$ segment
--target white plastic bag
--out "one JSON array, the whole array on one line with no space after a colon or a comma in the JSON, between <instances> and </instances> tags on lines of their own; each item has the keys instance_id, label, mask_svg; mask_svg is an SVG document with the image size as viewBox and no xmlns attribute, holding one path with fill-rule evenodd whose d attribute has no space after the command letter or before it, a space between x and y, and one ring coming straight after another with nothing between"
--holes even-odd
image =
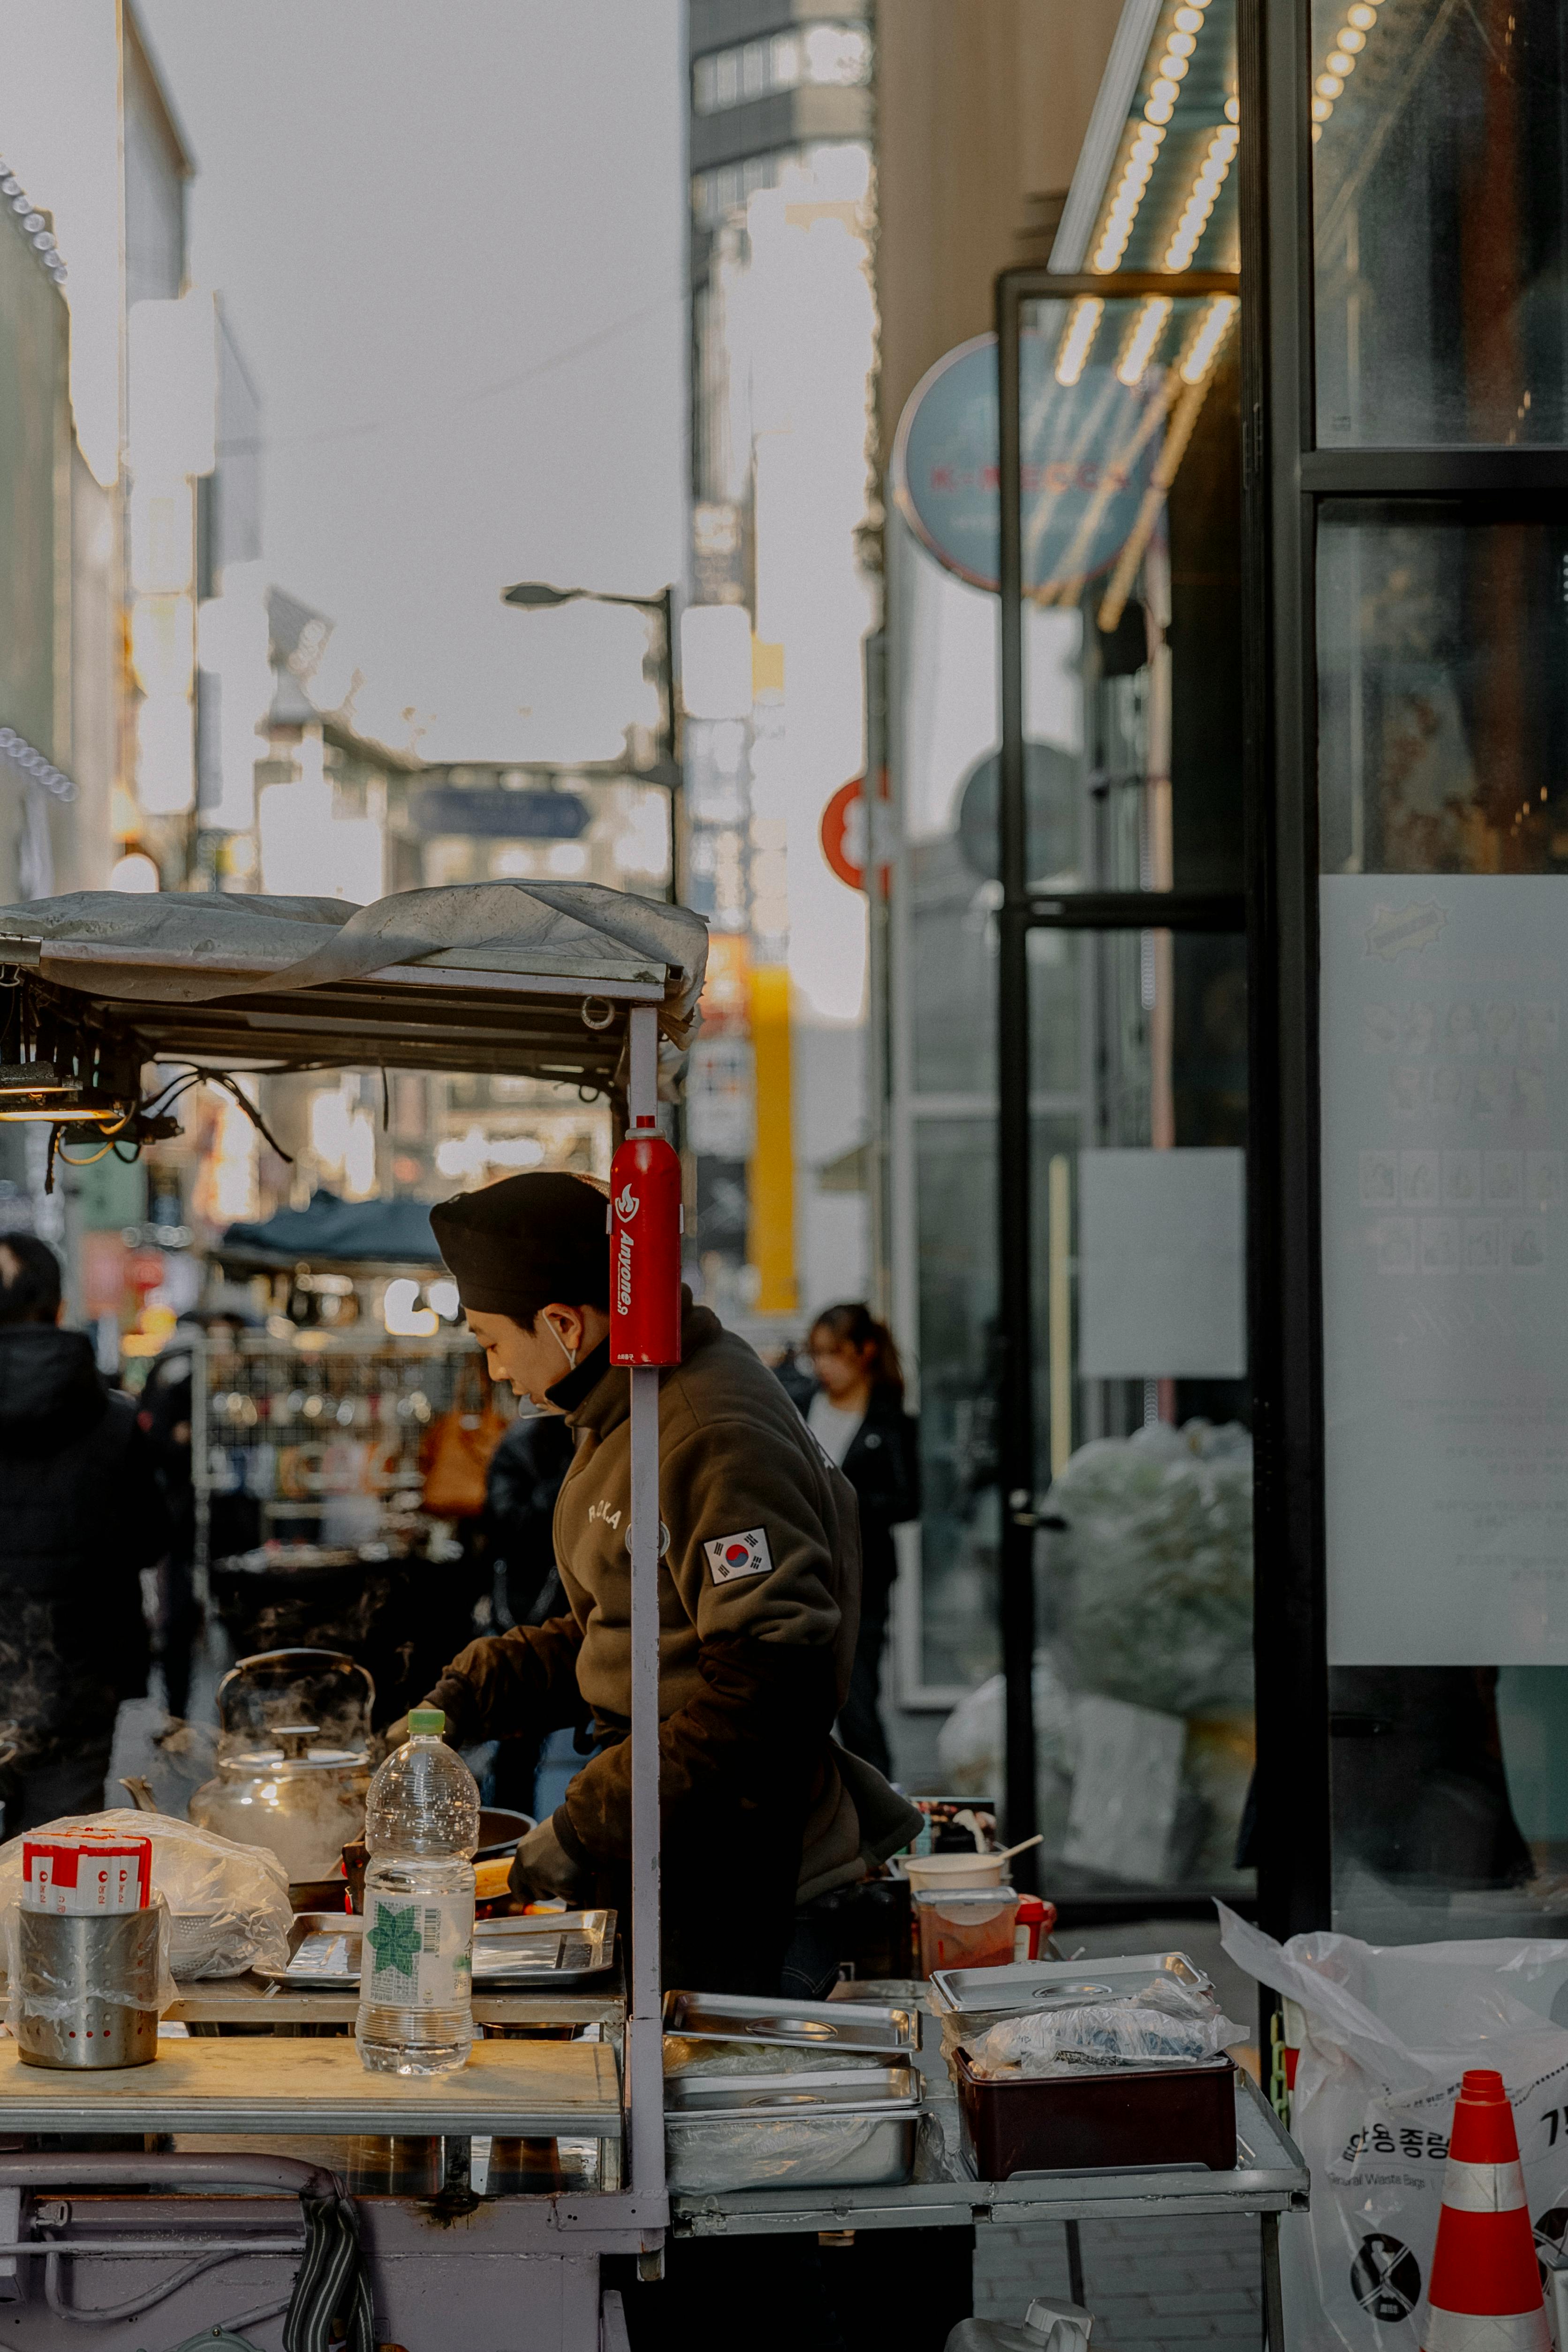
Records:
<instances>
[{"instance_id":1,"label":"white plastic bag","mask_svg":"<svg viewBox=\"0 0 1568 2352\"><path fill-rule=\"evenodd\" d=\"M268 1848L239 1843L182 1821L127 1808L68 1817L25 1832L29 1839L47 1838L88 1825L151 1841L153 1888L163 1896L170 1913L169 1965L175 1979L233 1976L257 1965L285 1967L292 1915L285 1866ZM20 1905L23 1839L19 1836L0 1846L0 1909Z\"/></svg>"},{"instance_id":2,"label":"white plastic bag","mask_svg":"<svg viewBox=\"0 0 1568 2352\"><path fill-rule=\"evenodd\" d=\"M1222 2014L1210 1992L1156 1979L1122 1998L1027 2013L995 2023L970 2047L973 2071L986 2080L1015 2072L1032 2077L1128 2067L1192 2064L1209 2060L1245 2037L1245 2028Z\"/></svg>"},{"instance_id":3,"label":"white plastic bag","mask_svg":"<svg viewBox=\"0 0 1568 2352\"><path fill-rule=\"evenodd\" d=\"M1281 2250L1291 2352L1418 2352L1455 2102L1467 2067L1497 2068L1513 2103L1528 2201L1538 2242L1561 2246L1568 2233L1568 2031L1551 2021L1568 1984L1568 1942L1498 1939L1384 1948L1325 1931L1291 1938L1283 1948L1220 1905L1223 1948L1242 1969L1299 2005L1304 2019L1289 2126L1312 2174L1310 2215L1283 2225Z\"/></svg>"}]
</instances>

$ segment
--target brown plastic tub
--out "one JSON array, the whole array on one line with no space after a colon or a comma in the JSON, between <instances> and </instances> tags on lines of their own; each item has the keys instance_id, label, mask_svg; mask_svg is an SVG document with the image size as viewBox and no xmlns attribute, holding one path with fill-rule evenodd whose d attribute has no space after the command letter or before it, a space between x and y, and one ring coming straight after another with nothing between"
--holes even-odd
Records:
<instances>
[{"instance_id":1,"label":"brown plastic tub","mask_svg":"<svg viewBox=\"0 0 1568 2352\"><path fill-rule=\"evenodd\" d=\"M1003 2180L1019 2173L1194 2164L1212 2170L1234 2170L1237 2159L1234 2064L1226 2056L1197 2065L984 2081L972 2073L967 2050L958 2048L953 2064L964 2143L980 2179Z\"/></svg>"}]
</instances>

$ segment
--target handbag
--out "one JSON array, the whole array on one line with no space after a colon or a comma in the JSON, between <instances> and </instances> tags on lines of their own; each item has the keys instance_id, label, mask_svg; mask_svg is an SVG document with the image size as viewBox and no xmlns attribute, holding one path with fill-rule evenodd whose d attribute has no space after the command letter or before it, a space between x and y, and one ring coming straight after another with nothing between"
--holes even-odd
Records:
<instances>
[{"instance_id":1,"label":"handbag","mask_svg":"<svg viewBox=\"0 0 1568 2352\"><path fill-rule=\"evenodd\" d=\"M429 1424L421 1449L424 1508L434 1517L445 1518L475 1517L485 1508L489 1463L509 1424L496 1410L488 1378L476 1362L463 1367L451 1409Z\"/></svg>"}]
</instances>

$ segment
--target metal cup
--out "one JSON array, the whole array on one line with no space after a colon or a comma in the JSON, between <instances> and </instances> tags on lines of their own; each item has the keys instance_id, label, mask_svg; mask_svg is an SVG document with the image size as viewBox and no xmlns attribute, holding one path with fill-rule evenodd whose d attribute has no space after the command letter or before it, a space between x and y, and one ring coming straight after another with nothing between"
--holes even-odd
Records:
<instances>
[{"instance_id":1,"label":"metal cup","mask_svg":"<svg viewBox=\"0 0 1568 2352\"><path fill-rule=\"evenodd\" d=\"M116 2068L150 2063L157 2054L159 1910L154 1907L104 1916L42 1914L19 1911L18 2016L15 2028L21 2063L50 2068Z\"/></svg>"}]
</instances>

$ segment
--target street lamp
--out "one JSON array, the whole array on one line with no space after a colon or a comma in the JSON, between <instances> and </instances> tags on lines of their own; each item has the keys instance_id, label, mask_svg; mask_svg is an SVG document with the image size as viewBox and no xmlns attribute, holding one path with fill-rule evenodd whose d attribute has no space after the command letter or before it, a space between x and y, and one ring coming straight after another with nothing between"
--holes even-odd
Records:
<instances>
[{"instance_id":1,"label":"street lamp","mask_svg":"<svg viewBox=\"0 0 1568 2352\"><path fill-rule=\"evenodd\" d=\"M526 610L554 609L578 600L635 609L658 617L660 626L658 663L661 709L661 754L653 770L640 772L638 780L659 784L668 793L670 803L670 879L668 895L671 903L679 903L681 834L680 818L681 772L673 625L673 589L668 586L654 596L640 596L574 587L563 588L542 582L521 582L500 592L503 603Z\"/></svg>"}]
</instances>

